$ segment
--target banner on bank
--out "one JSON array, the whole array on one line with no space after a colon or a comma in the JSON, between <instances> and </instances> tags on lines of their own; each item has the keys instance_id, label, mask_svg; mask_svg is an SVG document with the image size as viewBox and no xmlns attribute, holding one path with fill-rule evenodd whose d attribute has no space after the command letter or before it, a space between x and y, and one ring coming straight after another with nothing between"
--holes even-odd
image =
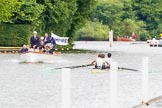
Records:
<instances>
[{"instance_id":1,"label":"banner on bank","mask_svg":"<svg viewBox=\"0 0 162 108\"><path fill-rule=\"evenodd\" d=\"M62 37L55 35L57 34L52 33L51 35L55 40L57 45L68 45L68 41L69 37Z\"/></svg>"}]
</instances>

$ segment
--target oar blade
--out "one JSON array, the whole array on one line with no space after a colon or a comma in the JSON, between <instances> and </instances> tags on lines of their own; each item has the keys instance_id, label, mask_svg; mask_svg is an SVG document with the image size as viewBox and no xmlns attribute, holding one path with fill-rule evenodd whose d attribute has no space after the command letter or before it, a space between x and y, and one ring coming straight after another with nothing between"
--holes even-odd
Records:
<instances>
[{"instance_id":1,"label":"oar blade","mask_svg":"<svg viewBox=\"0 0 162 108\"><path fill-rule=\"evenodd\" d=\"M118 69L126 70L135 71L139 71L139 70L127 68L122 67L118 67Z\"/></svg>"}]
</instances>

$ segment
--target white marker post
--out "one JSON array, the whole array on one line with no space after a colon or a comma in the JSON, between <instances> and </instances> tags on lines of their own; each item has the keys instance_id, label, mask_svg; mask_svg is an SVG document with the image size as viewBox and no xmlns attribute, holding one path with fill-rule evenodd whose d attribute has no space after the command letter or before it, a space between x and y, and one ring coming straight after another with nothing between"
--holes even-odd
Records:
<instances>
[{"instance_id":1,"label":"white marker post","mask_svg":"<svg viewBox=\"0 0 162 108\"><path fill-rule=\"evenodd\" d=\"M62 69L62 108L71 108L71 70L67 68L66 69Z\"/></svg>"},{"instance_id":2,"label":"white marker post","mask_svg":"<svg viewBox=\"0 0 162 108\"><path fill-rule=\"evenodd\" d=\"M142 103L147 103L148 101L148 57L144 57L142 63Z\"/></svg>"},{"instance_id":3,"label":"white marker post","mask_svg":"<svg viewBox=\"0 0 162 108\"><path fill-rule=\"evenodd\" d=\"M118 67L117 62L112 62L110 70L110 108L118 108L117 103L117 73Z\"/></svg>"},{"instance_id":4,"label":"white marker post","mask_svg":"<svg viewBox=\"0 0 162 108\"><path fill-rule=\"evenodd\" d=\"M113 33L112 29L109 33L109 46L112 47L113 45Z\"/></svg>"}]
</instances>

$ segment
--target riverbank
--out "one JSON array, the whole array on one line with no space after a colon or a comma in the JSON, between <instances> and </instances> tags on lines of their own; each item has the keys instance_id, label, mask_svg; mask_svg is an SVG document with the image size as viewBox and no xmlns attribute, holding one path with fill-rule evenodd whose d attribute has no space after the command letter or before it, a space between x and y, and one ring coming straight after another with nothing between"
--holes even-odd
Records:
<instances>
[{"instance_id":1,"label":"riverbank","mask_svg":"<svg viewBox=\"0 0 162 108\"><path fill-rule=\"evenodd\" d=\"M96 51L89 50L75 49L66 48L62 48L60 49L56 49L56 52L67 53L95 53ZM0 47L0 53L8 54L9 52L9 54L12 53L10 54L20 53L21 49L21 47Z\"/></svg>"},{"instance_id":2,"label":"riverbank","mask_svg":"<svg viewBox=\"0 0 162 108\"><path fill-rule=\"evenodd\" d=\"M21 47L0 47L0 53L19 53L21 49Z\"/></svg>"}]
</instances>

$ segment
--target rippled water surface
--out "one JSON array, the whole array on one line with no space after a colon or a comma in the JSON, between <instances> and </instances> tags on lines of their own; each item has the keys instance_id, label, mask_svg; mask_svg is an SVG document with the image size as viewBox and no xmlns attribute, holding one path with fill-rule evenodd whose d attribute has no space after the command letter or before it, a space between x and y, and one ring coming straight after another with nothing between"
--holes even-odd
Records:
<instances>
[{"instance_id":1,"label":"rippled water surface","mask_svg":"<svg viewBox=\"0 0 162 108\"><path fill-rule=\"evenodd\" d=\"M63 54L59 56L63 59L61 60L54 60L54 63L19 63L19 54L0 54L0 108L61 108L61 70L53 70L53 68L60 67L68 66L72 66L90 63L100 52L104 53L111 52L113 60L117 62L120 67L124 67L129 68L141 70L142 62L143 57L149 57L149 98L153 98L162 95L162 47L155 47L157 48L150 47L144 42L133 43L123 42L114 42L113 47L110 48L108 42L75 42L74 48L95 50L99 51L95 53L77 54ZM110 74L108 71L107 73L93 74L91 72L92 67L87 67L83 68L71 69L71 79L72 83L71 92L72 108L108 108L110 104ZM118 73L118 100L117 98L119 108L130 108L136 105L141 103L142 99L142 86L141 88L142 80L142 72L140 71L119 70ZM162 107L162 102L161 102L150 105L149 108L158 108Z\"/></svg>"}]
</instances>

